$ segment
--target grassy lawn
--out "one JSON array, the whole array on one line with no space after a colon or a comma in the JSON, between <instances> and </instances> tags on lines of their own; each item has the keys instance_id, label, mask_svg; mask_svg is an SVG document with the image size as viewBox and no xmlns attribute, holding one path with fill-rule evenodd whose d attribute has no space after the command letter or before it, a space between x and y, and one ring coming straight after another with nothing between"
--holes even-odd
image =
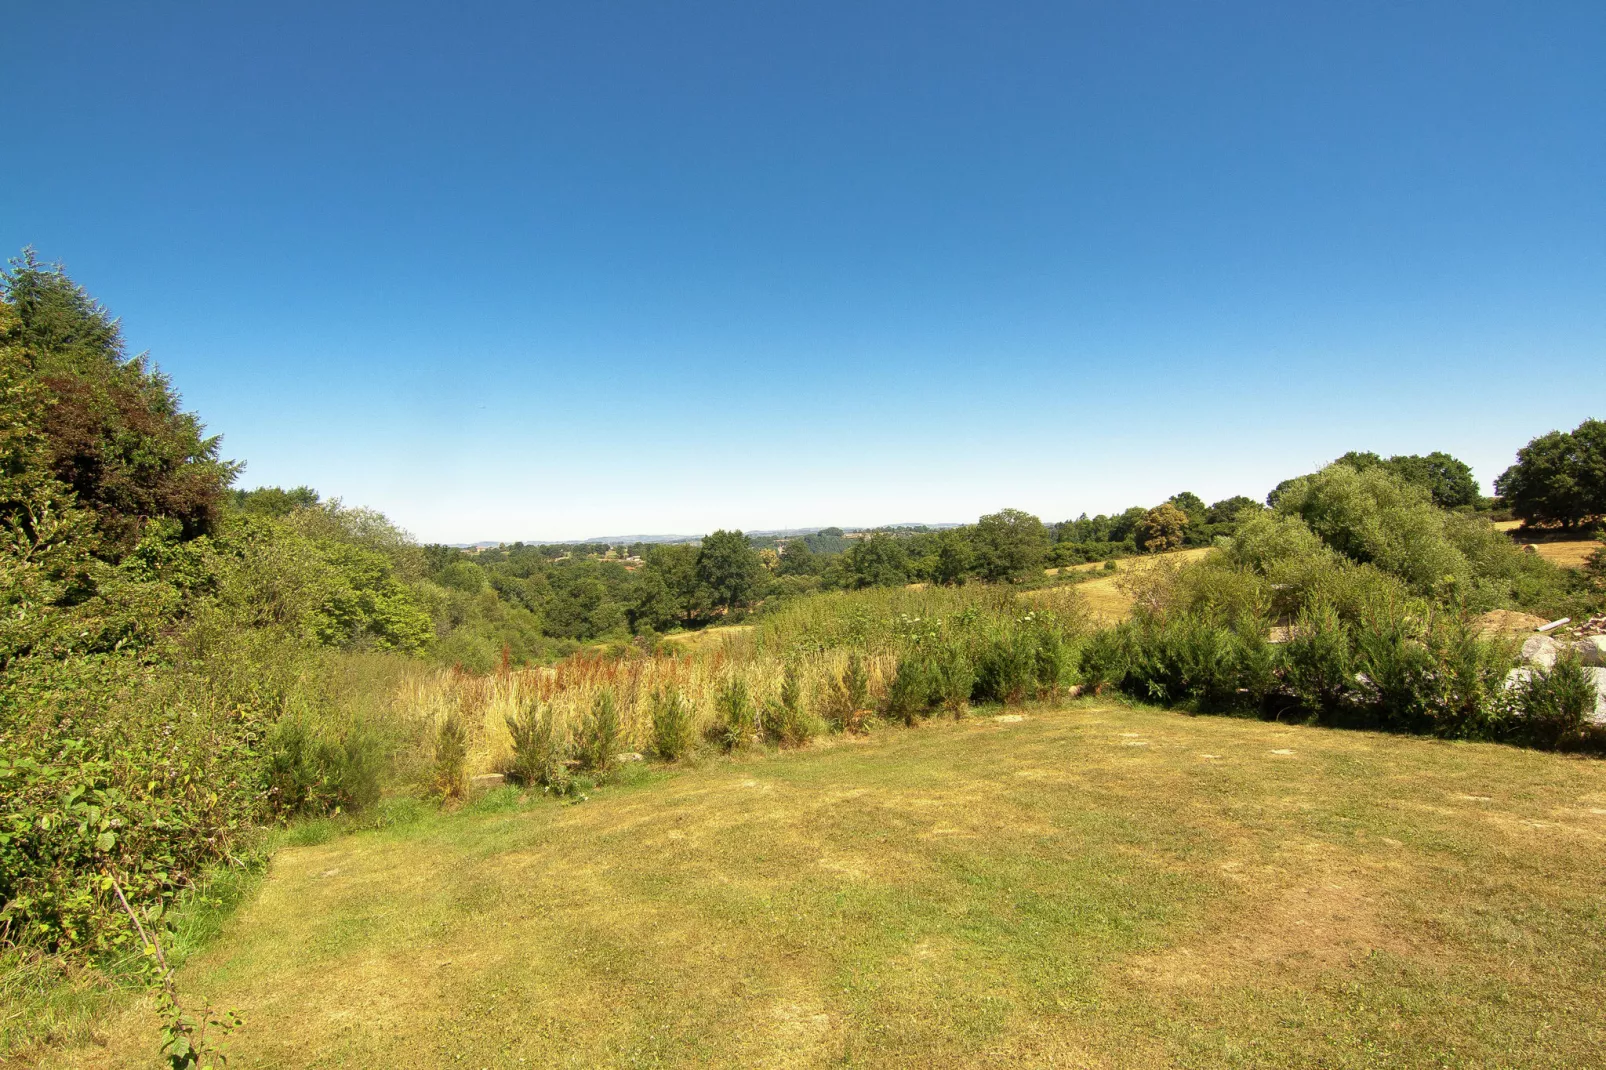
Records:
<instances>
[{"instance_id":1,"label":"grassy lawn","mask_svg":"<svg viewBox=\"0 0 1606 1070\"><path fill-rule=\"evenodd\" d=\"M508 790L459 813L280 851L259 893L181 973L184 990L242 1013L229 1067L968 1066L1588 1067L1606 1065L1606 764L1509 748L1284 726L1087 702L1004 721L983 716L785 754L716 762L600 791L584 804L522 803ZM150 1065L155 1045L148 1009L132 1008L105 1028L102 1043L63 1054L52 1066Z\"/></svg>"}]
</instances>

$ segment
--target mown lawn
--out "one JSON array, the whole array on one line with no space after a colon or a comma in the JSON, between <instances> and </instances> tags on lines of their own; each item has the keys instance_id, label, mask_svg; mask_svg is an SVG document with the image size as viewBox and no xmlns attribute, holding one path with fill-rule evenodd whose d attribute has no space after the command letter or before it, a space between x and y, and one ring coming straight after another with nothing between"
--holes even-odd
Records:
<instances>
[{"instance_id":1,"label":"mown lawn","mask_svg":"<svg viewBox=\"0 0 1606 1070\"><path fill-rule=\"evenodd\" d=\"M986 1066L1590 1067L1606 1061L1606 763L1507 748L1285 726L1087 702L1060 709L1029 709L1019 722L979 717L793 753L714 761L564 805L501 793L461 812L278 852L260 892L181 973L185 992L241 1011L229 1067ZM147 1009L135 1007L52 1066L152 1065L155 1040Z\"/></svg>"}]
</instances>

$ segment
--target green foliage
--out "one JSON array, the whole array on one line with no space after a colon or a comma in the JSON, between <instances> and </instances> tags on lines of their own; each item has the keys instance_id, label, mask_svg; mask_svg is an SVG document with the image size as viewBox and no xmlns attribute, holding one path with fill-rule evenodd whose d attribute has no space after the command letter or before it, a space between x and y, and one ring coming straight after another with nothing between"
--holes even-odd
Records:
<instances>
[{"instance_id":1,"label":"green foliage","mask_svg":"<svg viewBox=\"0 0 1606 1070\"><path fill-rule=\"evenodd\" d=\"M931 656L929 667L930 699L939 704L956 719L964 716L976 686L977 674L968 650L959 643L949 642L938 646Z\"/></svg>"},{"instance_id":2,"label":"green foliage","mask_svg":"<svg viewBox=\"0 0 1606 1070\"><path fill-rule=\"evenodd\" d=\"M1246 496L1238 495L1213 503L1206 512L1204 519L1207 524L1231 524L1260 511L1262 507L1259 502Z\"/></svg>"},{"instance_id":3,"label":"green foliage","mask_svg":"<svg viewBox=\"0 0 1606 1070\"><path fill-rule=\"evenodd\" d=\"M1019 582L1042 569L1049 542L1046 528L1037 517L1016 509L1005 509L997 513L983 516L972 529L971 538L975 559L975 569L982 578L994 582Z\"/></svg>"},{"instance_id":4,"label":"green foliage","mask_svg":"<svg viewBox=\"0 0 1606 1070\"><path fill-rule=\"evenodd\" d=\"M763 712L761 720L765 735L774 742L785 747L801 746L820 732L822 724L807 708L802 680L795 666L788 666L784 673L778 700L769 704Z\"/></svg>"},{"instance_id":5,"label":"green foliage","mask_svg":"<svg viewBox=\"0 0 1606 1070\"><path fill-rule=\"evenodd\" d=\"M931 659L924 651L908 654L900 660L885 699L885 713L887 717L911 726L930 711L940 693Z\"/></svg>"},{"instance_id":6,"label":"green foliage","mask_svg":"<svg viewBox=\"0 0 1606 1070\"><path fill-rule=\"evenodd\" d=\"M664 761L676 761L688 753L693 742L694 716L690 702L679 688L669 686L655 692L651 699L651 729L652 751Z\"/></svg>"},{"instance_id":7,"label":"green foliage","mask_svg":"<svg viewBox=\"0 0 1606 1070\"><path fill-rule=\"evenodd\" d=\"M591 711L582 728L576 750L581 769L604 775L612 770L621 747L622 725L613 691L604 687L594 699Z\"/></svg>"},{"instance_id":8,"label":"green foliage","mask_svg":"<svg viewBox=\"0 0 1606 1070\"><path fill-rule=\"evenodd\" d=\"M749 745L756 740L758 728L758 712L744 678L733 673L724 681L715 700L716 718L712 731L714 741L727 753Z\"/></svg>"},{"instance_id":9,"label":"green foliage","mask_svg":"<svg viewBox=\"0 0 1606 1070\"><path fill-rule=\"evenodd\" d=\"M841 674L830 679L827 693L821 698L821 709L833 731L856 733L863 730L870 711L869 675L863 655L856 651L849 655L846 666Z\"/></svg>"},{"instance_id":10,"label":"green foliage","mask_svg":"<svg viewBox=\"0 0 1606 1070\"><path fill-rule=\"evenodd\" d=\"M452 800L460 799L466 791L466 763L468 744L468 729L461 715L455 709L442 717L436 729L434 745L433 790L441 799Z\"/></svg>"},{"instance_id":11,"label":"green foliage","mask_svg":"<svg viewBox=\"0 0 1606 1070\"><path fill-rule=\"evenodd\" d=\"M750 603L757 593L764 571L758 555L742 532L718 530L706 537L697 553L695 570L697 578L711 593L713 601L728 610Z\"/></svg>"},{"instance_id":12,"label":"green foliage","mask_svg":"<svg viewBox=\"0 0 1606 1070\"><path fill-rule=\"evenodd\" d=\"M785 543L777 568L780 575L795 576L815 576L824 568L819 556L811 549L806 538L795 538Z\"/></svg>"},{"instance_id":13,"label":"green foliage","mask_svg":"<svg viewBox=\"0 0 1606 1070\"><path fill-rule=\"evenodd\" d=\"M1303 709L1320 716L1335 714L1354 686L1355 670L1351 638L1348 628L1331 604L1318 600L1302 608L1293 633L1284 649L1284 685L1289 696Z\"/></svg>"},{"instance_id":14,"label":"green foliage","mask_svg":"<svg viewBox=\"0 0 1606 1070\"><path fill-rule=\"evenodd\" d=\"M961 531L949 530L939 534L931 568L929 574L932 582L947 585L961 585L973 567L974 555L969 541Z\"/></svg>"},{"instance_id":15,"label":"green foliage","mask_svg":"<svg viewBox=\"0 0 1606 1070\"><path fill-rule=\"evenodd\" d=\"M98 535L94 553L113 562L137 542L145 519L162 516L177 521L186 539L211 531L238 466L218 459L218 437L205 438L200 420L183 410L166 377L150 366L144 356L127 357L117 320L65 275L60 266L41 264L29 249L0 274L0 293L8 309L0 345L26 368L42 403L29 414L41 436L43 472L72 493L75 503L91 515Z\"/></svg>"},{"instance_id":16,"label":"green foliage","mask_svg":"<svg viewBox=\"0 0 1606 1070\"><path fill-rule=\"evenodd\" d=\"M1254 518L1241 524L1225 559L1267 579L1276 590L1274 601L1278 612L1292 612L1319 592L1347 619L1353 619L1368 601L1398 599L1407 593L1475 611L1514 606L1545 612L1566 602L1572 583L1562 571L1541 559L1523 553L1482 518L1448 512L1433 505L1426 492L1403 480L1381 465L1360 471L1348 464L1336 464L1316 474L1288 483L1273 515Z\"/></svg>"},{"instance_id":17,"label":"green foliage","mask_svg":"<svg viewBox=\"0 0 1606 1070\"><path fill-rule=\"evenodd\" d=\"M1153 553L1177 549L1183 545L1185 534L1190 522L1190 516L1176 505L1166 503L1147 511L1133 533L1138 546L1146 552Z\"/></svg>"},{"instance_id":18,"label":"green foliage","mask_svg":"<svg viewBox=\"0 0 1606 1070\"><path fill-rule=\"evenodd\" d=\"M1036 693L1039 679L1037 662L1038 632L1033 628L998 626L989 630L974 643L972 654L975 678L974 698L981 702L1018 703Z\"/></svg>"},{"instance_id":19,"label":"green foliage","mask_svg":"<svg viewBox=\"0 0 1606 1070\"><path fill-rule=\"evenodd\" d=\"M888 533L876 532L866 538L857 540L844 556L843 567L847 586L851 588L886 587L902 586L908 582L908 558L902 544Z\"/></svg>"},{"instance_id":20,"label":"green foliage","mask_svg":"<svg viewBox=\"0 0 1606 1070\"><path fill-rule=\"evenodd\" d=\"M567 793L570 785L568 741L551 707L542 708L538 700L528 699L517 713L504 718L512 741L513 752L506 773L514 783L527 788L538 787L561 794Z\"/></svg>"},{"instance_id":21,"label":"green foliage","mask_svg":"<svg viewBox=\"0 0 1606 1070\"><path fill-rule=\"evenodd\" d=\"M311 488L303 485L288 490L278 487L263 487L252 490L235 489L229 492L229 501L236 510L249 514L268 516L282 519L301 509L309 509L320 505L320 496Z\"/></svg>"},{"instance_id":22,"label":"green foliage","mask_svg":"<svg viewBox=\"0 0 1606 1070\"><path fill-rule=\"evenodd\" d=\"M305 710L286 714L266 735L264 750L266 804L274 816L285 818L299 814L327 814L367 808L379 800L385 758L384 742L379 733L360 721L340 727Z\"/></svg>"},{"instance_id":23,"label":"green foliage","mask_svg":"<svg viewBox=\"0 0 1606 1070\"><path fill-rule=\"evenodd\" d=\"M1606 516L1606 422L1588 418L1571 432L1553 431L1537 437L1517 452L1517 462L1495 480L1495 490L1512 513L1530 524L1559 524L1569 528L1594 517Z\"/></svg>"},{"instance_id":24,"label":"green foliage","mask_svg":"<svg viewBox=\"0 0 1606 1070\"><path fill-rule=\"evenodd\" d=\"M1587 716L1594 711L1596 699L1595 683L1575 655L1570 653L1558 659L1548 671L1532 668L1521 668L1513 697L1520 719L1514 724L1514 733L1525 741L1540 747L1557 747L1576 741L1582 734Z\"/></svg>"}]
</instances>

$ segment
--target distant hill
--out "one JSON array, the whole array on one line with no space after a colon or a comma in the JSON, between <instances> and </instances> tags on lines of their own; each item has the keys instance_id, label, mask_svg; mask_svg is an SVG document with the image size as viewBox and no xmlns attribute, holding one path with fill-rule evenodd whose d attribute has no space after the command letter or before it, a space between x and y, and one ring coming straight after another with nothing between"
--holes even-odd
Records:
<instances>
[{"instance_id":1,"label":"distant hill","mask_svg":"<svg viewBox=\"0 0 1606 1070\"><path fill-rule=\"evenodd\" d=\"M956 528L964 525L951 522L899 522L869 526L824 525L787 529L751 529L744 532L752 539L784 539L816 534L834 527L849 535L870 531L921 530L932 531ZM679 544L699 542L704 534L626 534L597 536L581 539L520 539L526 545L629 545L638 543L657 544ZM447 544L457 549L481 549L509 545L509 541L484 540L476 542Z\"/></svg>"}]
</instances>

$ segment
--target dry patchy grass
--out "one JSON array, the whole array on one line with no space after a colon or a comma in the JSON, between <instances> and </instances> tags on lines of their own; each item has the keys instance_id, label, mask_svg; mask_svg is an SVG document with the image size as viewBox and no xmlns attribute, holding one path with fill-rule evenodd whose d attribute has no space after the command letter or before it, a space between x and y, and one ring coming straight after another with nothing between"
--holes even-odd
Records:
<instances>
[{"instance_id":1,"label":"dry patchy grass","mask_svg":"<svg viewBox=\"0 0 1606 1070\"><path fill-rule=\"evenodd\" d=\"M1495 527L1510 534L1522 545L1532 545L1539 556L1561 567L1582 568L1601 543L1596 538L1564 538L1561 532L1531 531L1523 532L1521 521L1496 522Z\"/></svg>"},{"instance_id":2,"label":"dry patchy grass","mask_svg":"<svg viewBox=\"0 0 1606 1070\"><path fill-rule=\"evenodd\" d=\"M493 795L478 808L278 853L260 894L182 974L184 989L243 1012L230 1067L565 1066L1581 1067L1601 1064L1606 905L1600 859L1606 844L1606 767L1595 761L1504 748L1182 715L1097 701L997 720L979 717L796 752L715 762L605 791L579 806ZM134 1008L104 1030L103 1044L71 1051L52 1066L148 1066L155 1041L147 1010Z\"/></svg>"},{"instance_id":3,"label":"dry patchy grass","mask_svg":"<svg viewBox=\"0 0 1606 1070\"><path fill-rule=\"evenodd\" d=\"M1071 566L1049 572L1101 572L1098 578L1082 581L1074 589L1083 596L1086 608L1093 619L1101 623L1117 623L1130 616L1135 600L1124 582L1134 570L1156 567L1160 562L1181 564L1196 562L1211 552L1211 548L1194 548L1161 554L1124 558L1115 561L1116 570L1107 572L1103 562ZM1032 597L1037 592L1027 592L1025 597Z\"/></svg>"}]
</instances>

